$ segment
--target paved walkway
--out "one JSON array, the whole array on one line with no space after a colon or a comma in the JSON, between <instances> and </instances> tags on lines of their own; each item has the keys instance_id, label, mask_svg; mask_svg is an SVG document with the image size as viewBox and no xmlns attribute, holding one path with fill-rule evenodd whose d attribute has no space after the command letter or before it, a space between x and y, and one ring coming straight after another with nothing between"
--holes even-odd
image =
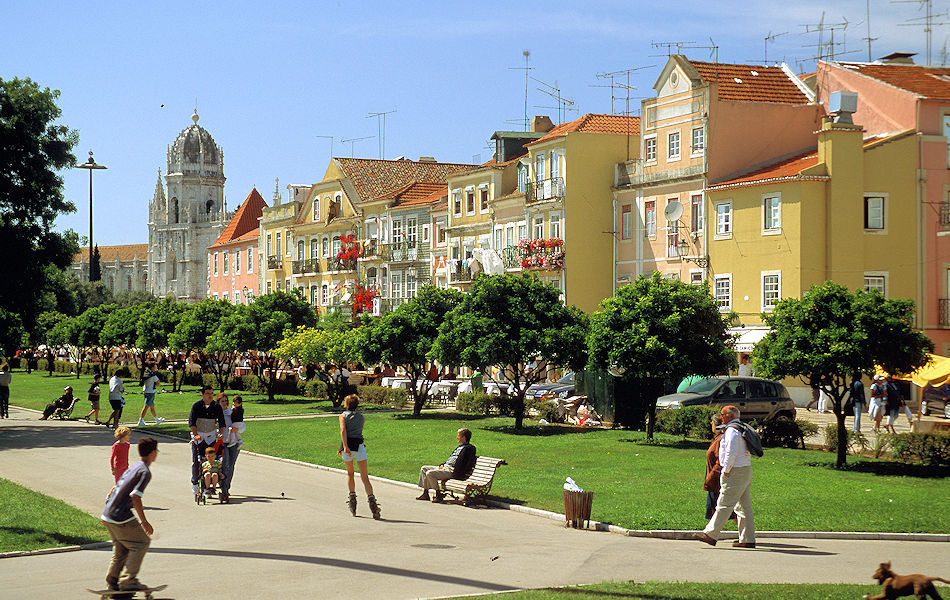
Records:
<instances>
[{"instance_id":1,"label":"paved walkway","mask_svg":"<svg viewBox=\"0 0 950 600\"><path fill-rule=\"evenodd\" d=\"M631 538L608 533L570 530L551 520L498 509L476 509L414 501L415 492L393 483L375 483L385 519L377 522L370 518L361 492L359 518L351 518L345 507L345 479L338 473L246 454L238 460L231 505L195 506L189 484L190 453L185 442L163 440L144 504L157 532L140 576L147 584L170 584L163 597L266 599L283 596L331 598L424 598L613 580L672 580L773 582L845 582L871 584L870 576L879 561L889 559L900 572L940 573L946 567L947 543L929 542L763 539L758 550L732 550L727 543L713 549L698 542ZM107 465L112 436L103 428L75 422L37 421L35 413L12 408L10 420L0 420L0 475L98 515L112 482ZM110 549L0 559L0 596L6 600L87 597L84 588L101 588ZM723 568L739 559L742 568Z\"/></svg>"}]
</instances>

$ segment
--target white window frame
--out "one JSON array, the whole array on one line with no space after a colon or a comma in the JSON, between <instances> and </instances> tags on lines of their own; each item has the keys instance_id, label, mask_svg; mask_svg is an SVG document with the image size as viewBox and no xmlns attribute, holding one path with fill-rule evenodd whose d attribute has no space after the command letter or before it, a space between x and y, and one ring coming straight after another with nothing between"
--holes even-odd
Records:
<instances>
[{"instance_id":1,"label":"white window frame","mask_svg":"<svg viewBox=\"0 0 950 600\"><path fill-rule=\"evenodd\" d=\"M540 214L533 217L533 239L544 239L544 215Z\"/></svg>"},{"instance_id":2,"label":"white window frame","mask_svg":"<svg viewBox=\"0 0 950 600\"><path fill-rule=\"evenodd\" d=\"M408 241L416 241L418 238L418 219L415 217L407 217L405 221L405 236Z\"/></svg>"},{"instance_id":3,"label":"white window frame","mask_svg":"<svg viewBox=\"0 0 950 600\"><path fill-rule=\"evenodd\" d=\"M704 221L704 198L702 194L690 194L691 223L693 227L692 233L697 234L702 234L705 228Z\"/></svg>"},{"instance_id":4,"label":"white window frame","mask_svg":"<svg viewBox=\"0 0 950 600\"><path fill-rule=\"evenodd\" d=\"M223 291L222 294L222 300L229 302L230 302L229 292L227 291Z\"/></svg>"},{"instance_id":5,"label":"white window frame","mask_svg":"<svg viewBox=\"0 0 950 600\"><path fill-rule=\"evenodd\" d=\"M545 157L544 152L539 152L535 155L534 168L534 177L535 183L539 183L544 180L545 166Z\"/></svg>"},{"instance_id":6,"label":"white window frame","mask_svg":"<svg viewBox=\"0 0 950 600\"><path fill-rule=\"evenodd\" d=\"M561 223L561 214L558 212L553 212L549 214L549 237L552 238L562 239L563 235Z\"/></svg>"},{"instance_id":7,"label":"white window frame","mask_svg":"<svg viewBox=\"0 0 950 600\"><path fill-rule=\"evenodd\" d=\"M505 233L505 229L503 225L496 225L494 229L494 249L499 251L504 247Z\"/></svg>"},{"instance_id":8,"label":"white window frame","mask_svg":"<svg viewBox=\"0 0 950 600\"><path fill-rule=\"evenodd\" d=\"M282 232L276 232L275 237L275 252L274 256L280 257L283 253L282 240Z\"/></svg>"},{"instance_id":9,"label":"white window frame","mask_svg":"<svg viewBox=\"0 0 950 600\"><path fill-rule=\"evenodd\" d=\"M632 204L625 204L621 206L621 240L629 240L632 236Z\"/></svg>"},{"instance_id":10,"label":"white window frame","mask_svg":"<svg viewBox=\"0 0 950 600\"><path fill-rule=\"evenodd\" d=\"M682 139L681 132L678 130L667 132L667 140L668 144L667 149L667 162L674 162L680 160L682 155ZM673 152L675 147L676 153L674 154Z\"/></svg>"},{"instance_id":11,"label":"white window frame","mask_svg":"<svg viewBox=\"0 0 950 600\"><path fill-rule=\"evenodd\" d=\"M267 233L266 238L266 248L267 256L269 256L273 255L272 252L273 248L272 239L272 235L271 233Z\"/></svg>"},{"instance_id":12,"label":"white window frame","mask_svg":"<svg viewBox=\"0 0 950 600\"><path fill-rule=\"evenodd\" d=\"M478 198L476 192L475 185L470 185L465 188L464 201L465 199L465 214L468 216L475 215L477 211Z\"/></svg>"},{"instance_id":13,"label":"white window frame","mask_svg":"<svg viewBox=\"0 0 950 600\"><path fill-rule=\"evenodd\" d=\"M772 270L770 271L760 271L761 312L771 312L775 306L781 299L781 270ZM771 304L767 298L766 281L767 277L776 277L776 286L774 301Z\"/></svg>"},{"instance_id":14,"label":"white window frame","mask_svg":"<svg viewBox=\"0 0 950 600\"><path fill-rule=\"evenodd\" d=\"M446 246L447 240L447 235L446 231L447 223L447 218L443 217L438 217L435 222L436 234L435 238L436 246L441 247Z\"/></svg>"},{"instance_id":15,"label":"white window frame","mask_svg":"<svg viewBox=\"0 0 950 600\"><path fill-rule=\"evenodd\" d=\"M320 304L323 306L329 306L329 283L323 282L320 289Z\"/></svg>"},{"instance_id":16,"label":"white window frame","mask_svg":"<svg viewBox=\"0 0 950 600\"><path fill-rule=\"evenodd\" d=\"M241 254L240 248L234 251L234 275L240 275L241 262L240 258Z\"/></svg>"},{"instance_id":17,"label":"white window frame","mask_svg":"<svg viewBox=\"0 0 950 600\"><path fill-rule=\"evenodd\" d=\"M644 137L644 161L648 164L655 164L657 161L657 138L656 133L648 136Z\"/></svg>"},{"instance_id":18,"label":"white window frame","mask_svg":"<svg viewBox=\"0 0 950 600\"><path fill-rule=\"evenodd\" d=\"M301 239L297 241L297 253L296 260L304 260L306 257L306 244L305 240Z\"/></svg>"},{"instance_id":19,"label":"white window frame","mask_svg":"<svg viewBox=\"0 0 950 600\"><path fill-rule=\"evenodd\" d=\"M526 221L519 221L517 224L517 236L518 241L528 239L528 230Z\"/></svg>"},{"instance_id":20,"label":"white window frame","mask_svg":"<svg viewBox=\"0 0 950 600\"><path fill-rule=\"evenodd\" d=\"M733 220L732 199L728 200L714 202L715 235L713 239L731 239L733 235ZM725 208L724 212L720 213L720 208Z\"/></svg>"},{"instance_id":21,"label":"white window frame","mask_svg":"<svg viewBox=\"0 0 950 600\"><path fill-rule=\"evenodd\" d=\"M887 234L888 228L888 193L870 193L866 192L864 194L862 219L865 233L878 235ZM881 227L869 227L870 208L868 204L870 199L881 199Z\"/></svg>"},{"instance_id":22,"label":"white window frame","mask_svg":"<svg viewBox=\"0 0 950 600\"><path fill-rule=\"evenodd\" d=\"M330 246L330 239L328 235L324 235L321 241L321 247L322 255L325 259L330 257L331 244Z\"/></svg>"},{"instance_id":23,"label":"white window frame","mask_svg":"<svg viewBox=\"0 0 950 600\"><path fill-rule=\"evenodd\" d=\"M320 199L318 195L312 202L312 221L320 221Z\"/></svg>"},{"instance_id":24,"label":"white window frame","mask_svg":"<svg viewBox=\"0 0 950 600\"><path fill-rule=\"evenodd\" d=\"M461 216L463 208L462 205L462 190L458 189L454 189L452 192L453 215L457 217Z\"/></svg>"},{"instance_id":25,"label":"white window frame","mask_svg":"<svg viewBox=\"0 0 950 600\"><path fill-rule=\"evenodd\" d=\"M273 289L273 282L269 279L266 283L266 293L268 294L272 293Z\"/></svg>"},{"instance_id":26,"label":"white window frame","mask_svg":"<svg viewBox=\"0 0 950 600\"><path fill-rule=\"evenodd\" d=\"M653 199L644 201L644 230L646 238L655 239L657 234L657 223L656 200Z\"/></svg>"},{"instance_id":27,"label":"white window frame","mask_svg":"<svg viewBox=\"0 0 950 600\"><path fill-rule=\"evenodd\" d=\"M760 219L762 235L780 235L782 232L782 201L780 192L773 192L761 194L761 212Z\"/></svg>"},{"instance_id":28,"label":"white window frame","mask_svg":"<svg viewBox=\"0 0 950 600\"><path fill-rule=\"evenodd\" d=\"M314 236L310 242L310 259L312 260L320 258L320 242L318 237Z\"/></svg>"},{"instance_id":29,"label":"white window frame","mask_svg":"<svg viewBox=\"0 0 950 600\"><path fill-rule=\"evenodd\" d=\"M864 283L863 288L865 292L869 292L872 289L879 289L884 297L887 297L887 293L889 288L889 271L864 271ZM880 287L873 285L869 285L869 278L881 283Z\"/></svg>"},{"instance_id":30,"label":"white window frame","mask_svg":"<svg viewBox=\"0 0 950 600\"><path fill-rule=\"evenodd\" d=\"M478 194L477 201L480 214L488 214L490 210L490 193L488 184L480 184L477 190ZM483 200L483 195L484 197L484 203Z\"/></svg>"},{"instance_id":31,"label":"white window frame","mask_svg":"<svg viewBox=\"0 0 950 600\"><path fill-rule=\"evenodd\" d=\"M249 247L247 250L247 267L246 272L249 274L253 273L253 247Z\"/></svg>"},{"instance_id":32,"label":"white window frame","mask_svg":"<svg viewBox=\"0 0 950 600\"><path fill-rule=\"evenodd\" d=\"M705 150L705 128L701 126L692 128L691 139L691 157L695 157L702 156ZM697 145L697 139L699 143Z\"/></svg>"},{"instance_id":33,"label":"white window frame","mask_svg":"<svg viewBox=\"0 0 950 600\"><path fill-rule=\"evenodd\" d=\"M689 278L688 283L691 285L701 285L705 281L706 277L705 269L689 269Z\"/></svg>"},{"instance_id":34,"label":"white window frame","mask_svg":"<svg viewBox=\"0 0 950 600\"><path fill-rule=\"evenodd\" d=\"M421 227L421 241L424 243L430 243L431 237L430 230L431 232L431 224L428 222L424 222Z\"/></svg>"},{"instance_id":35,"label":"white window frame","mask_svg":"<svg viewBox=\"0 0 950 600\"><path fill-rule=\"evenodd\" d=\"M714 282L712 291L715 302L721 313L732 312L732 273L726 273L724 274L718 274L714 275ZM725 293L721 295L720 290L725 287Z\"/></svg>"},{"instance_id":36,"label":"white window frame","mask_svg":"<svg viewBox=\"0 0 950 600\"><path fill-rule=\"evenodd\" d=\"M213 255L213 274L214 276L218 276L219 271L218 262L218 252L214 252Z\"/></svg>"}]
</instances>

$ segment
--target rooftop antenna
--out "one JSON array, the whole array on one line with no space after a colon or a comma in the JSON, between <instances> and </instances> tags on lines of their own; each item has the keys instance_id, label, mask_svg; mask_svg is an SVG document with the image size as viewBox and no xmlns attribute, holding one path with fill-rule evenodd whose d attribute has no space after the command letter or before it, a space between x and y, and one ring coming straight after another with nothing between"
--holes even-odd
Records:
<instances>
[{"instance_id":1,"label":"rooftop antenna","mask_svg":"<svg viewBox=\"0 0 950 600\"><path fill-rule=\"evenodd\" d=\"M558 122L563 124L564 120L563 113L569 111L578 111L573 107L574 101L568 98L561 96L561 90L557 86L556 79L553 86L533 77L530 78L548 89L537 88L537 90L550 96L556 101L557 107L536 106L539 108L549 108L558 110Z\"/></svg>"},{"instance_id":2,"label":"rooftop antenna","mask_svg":"<svg viewBox=\"0 0 950 600\"><path fill-rule=\"evenodd\" d=\"M764 39L764 46L763 65L768 65L767 52L767 48L770 41L774 42L776 38L789 33L790 32L785 32L774 34L770 31Z\"/></svg>"},{"instance_id":3,"label":"rooftop antenna","mask_svg":"<svg viewBox=\"0 0 950 600\"><path fill-rule=\"evenodd\" d=\"M509 68L509 70L523 70L525 75L524 109L524 116L523 121L524 131L529 131L528 108L528 87L529 71L535 69L528 66L530 51L526 49L522 53L525 65L524 67L517 67Z\"/></svg>"},{"instance_id":4,"label":"rooftop antenna","mask_svg":"<svg viewBox=\"0 0 950 600\"><path fill-rule=\"evenodd\" d=\"M624 114L628 116L631 114L629 104L631 98L630 91L638 88L630 85L630 74L637 71L655 67L654 64L649 66L639 67L611 72L594 74L597 79L610 79L610 86L597 84L589 87L609 87L611 90L611 114L617 114L614 107L614 101L625 98L626 102L625 107ZM613 90L617 87L626 91L625 96L616 97ZM625 77L626 83L617 83L616 78Z\"/></svg>"},{"instance_id":5,"label":"rooftop antenna","mask_svg":"<svg viewBox=\"0 0 950 600\"><path fill-rule=\"evenodd\" d=\"M330 141L330 155L329 157L332 162L333 156L333 146L334 136L321 135L317 135L316 138L329 139Z\"/></svg>"},{"instance_id":6,"label":"rooftop antenna","mask_svg":"<svg viewBox=\"0 0 950 600\"><path fill-rule=\"evenodd\" d=\"M382 112L377 112L369 113L366 118L377 117L378 123L379 157L380 159L384 159L385 155L385 129L386 115L398 112L394 108L393 110Z\"/></svg>"},{"instance_id":7,"label":"rooftop antenna","mask_svg":"<svg viewBox=\"0 0 950 600\"><path fill-rule=\"evenodd\" d=\"M946 66L947 62L948 55L947 48L947 35L945 37L940 54L941 66Z\"/></svg>"},{"instance_id":8,"label":"rooftop antenna","mask_svg":"<svg viewBox=\"0 0 950 600\"><path fill-rule=\"evenodd\" d=\"M818 47L818 54L815 60L834 60L836 52L835 48L839 46L844 46L845 42L835 42L835 31L845 32L850 24L846 18L842 17L842 22L836 23L825 23L825 12L823 11L820 21L816 24L805 24L801 26L805 28L803 35L818 32L818 43L804 46L807 47ZM827 31L831 33L826 42L825 33ZM846 51L837 53L840 55L850 53Z\"/></svg>"},{"instance_id":9,"label":"rooftop antenna","mask_svg":"<svg viewBox=\"0 0 950 600\"><path fill-rule=\"evenodd\" d=\"M685 47L690 46L696 42L686 42L682 41L672 42L651 42L651 47L658 49L666 48L666 54L660 55L649 55L652 56L671 56L673 53L673 48L676 48L676 54L680 54L680 51Z\"/></svg>"},{"instance_id":10,"label":"rooftop antenna","mask_svg":"<svg viewBox=\"0 0 950 600\"><path fill-rule=\"evenodd\" d=\"M341 143L350 143L351 146L350 151L350 157L353 158L353 147L356 142L374 138L376 136L367 136L363 137L347 139L341 139Z\"/></svg>"},{"instance_id":11,"label":"rooftop antenna","mask_svg":"<svg viewBox=\"0 0 950 600\"><path fill-rule=\"evenodd\" d=\"M915 3L919 4L918 9L925 8L925 15L909 19L907 23L898 24L898 26L923 26L926 37L926 63L929 67L931 63L931 54L932 32L934 26L948 25L949 23L945 21L941 22L934 22L935 19L939 19L948 18L948 13L945 11L935 14L933 12L932 0L892 0L893 3Z\"/></svg>"},{"instance_id":12,"label":"rooftop antenna","mask_svg":"<svg viewBox=\"0 0 950 600\"><path fill-rule=\"evenodd\" d=\"M863 38L867 41L868 51L868 62L870 62L874 59L872 57L871 42L875 41L879 38L871 38L870 19L870 11L869 7L870 3L870 0L866 0L866 16L867 34L866 38Z\"/></svg>"}]
</instances>

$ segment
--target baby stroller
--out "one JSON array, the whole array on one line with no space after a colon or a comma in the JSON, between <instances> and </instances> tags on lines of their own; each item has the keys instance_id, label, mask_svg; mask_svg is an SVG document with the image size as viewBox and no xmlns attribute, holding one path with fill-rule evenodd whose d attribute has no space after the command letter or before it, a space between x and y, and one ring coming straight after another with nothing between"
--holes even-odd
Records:
<instances>
[{"instance_id":1,"label":"baby stroller","mask_svg":"<svg viewBox=\"0 0 950 600\"><path fill-rule=\"evenodd\" d=\"M202 468L199 478L199 487L198 491L195 495L195 501L197 505L201 505L206 504L207 500L217 495L220 503L229 503L223 492L219 491L220 480L224 476L223 472L217 472L218 476L217 486L213 483L209 486L206 480L205 474ZM204 450L213 450L215 459L219 461L222 457L220 441Z\"/></svg>"}]
</instances>

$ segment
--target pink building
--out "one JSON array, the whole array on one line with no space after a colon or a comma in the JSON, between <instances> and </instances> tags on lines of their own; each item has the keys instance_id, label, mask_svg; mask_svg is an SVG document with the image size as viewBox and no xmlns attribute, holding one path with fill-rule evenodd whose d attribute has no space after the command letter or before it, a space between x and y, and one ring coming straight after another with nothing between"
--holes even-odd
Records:
<instances>
[{"instance_id":1,"label":"pink building","mask_svg":"<svg viewBox=\"0 0 950 600\"><path fill-rule=\"evenodd\" d=\"M235 303L247 304L259 291L258 280L261 267L258 254L259 222L263 209L267 205L255 187L237 210L234 216L216 241L208 247L209 283L209 296L226 300Z\"/></svg>"},{"instance_id":2,"label":"pink building","mask_svg":"<svg viewBox=\"0 0 950 600\"><path fill-rule=\"evenodd\" d=\"M917 269L917 288L918 326L933 340L938 354L947 355L950 351L950 68L929 67L914 65L908 54L894 54L873 63L843 62L819 62L817 72L818 98L826 105L830 93L836 91L852 91L858 94L857 111L853 114L854 122L864 125L867 135L916 129L918 142L918 184L916 201L918 226L920 236L916 264L907 264L906 269Z\"/></svg>"}]
</instances>

